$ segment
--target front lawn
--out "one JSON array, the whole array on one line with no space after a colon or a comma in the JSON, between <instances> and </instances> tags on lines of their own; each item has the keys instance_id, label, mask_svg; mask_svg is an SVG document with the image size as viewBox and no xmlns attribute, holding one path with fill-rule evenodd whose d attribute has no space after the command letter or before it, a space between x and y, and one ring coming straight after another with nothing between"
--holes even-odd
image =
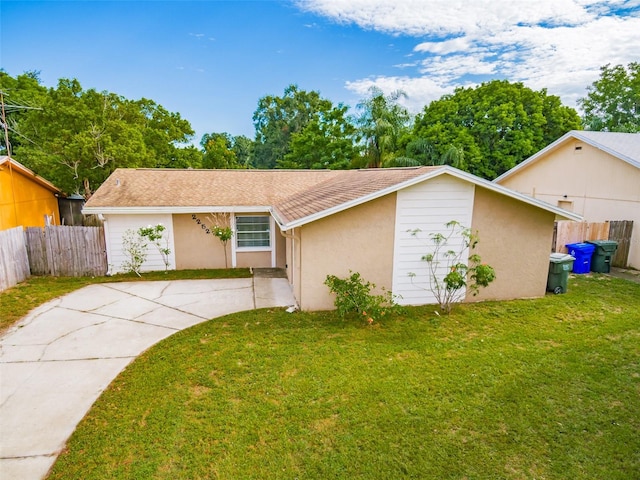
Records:
<instances>
[{"instance_id":1,"label":"front lawn","mask_svg":"<svg viewBox=\"0 0 640 480\"><path fill-rule=\"evenodd\" d=\"M458 306L450 317L437 317L433 307L409 308L405 314L367 327L359 318L343 322L332 312L288 314L279 309L244 312L206 322L172 336L146 352L112 383L77 429L53 469L50 479L247 479L385 479L408 478L449 479L628 479L640 476L640 285L595 274L571 279L568 294L537 299Z\"/></svg>"}]
</instances>

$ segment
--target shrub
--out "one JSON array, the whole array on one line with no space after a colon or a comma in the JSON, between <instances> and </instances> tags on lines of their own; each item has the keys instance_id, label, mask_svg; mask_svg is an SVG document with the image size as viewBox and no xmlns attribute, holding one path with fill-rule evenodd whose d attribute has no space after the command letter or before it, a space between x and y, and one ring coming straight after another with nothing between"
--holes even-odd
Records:
<instances>
[{"instance_id":1,"label":"shrub","mask_svg":"<svg viewBox=\"0 0 640 480\"><path fill-rule=\"evenodd\" d=\"M352 313L362 315L367 323L371 324L375 321L388 314L397 312L399 307L394 301L394 297L391 292L385 292L381 295L372 295L371 291L376 285L362 279L360 273L350 271L350 276L346 278L339 278L334 275L327 275L324 283L329 287L330 291L336 295L334 303L338 314L343 318Z\"/></svg>"},{"instance_id":2,"label":"shrub","mask_svg":"<svg viewBox=\"0 0 640 480\"><path fill-rule=\"evenodd\" d=\"M147 251L147 245L145 239L137 232L128 228L123 235L123 252L126 256L126 260L121 264L126 273L134 273L140 277L140 268L146 259Z\"/></svg>"},{"instance_id":3,"label":"shrub","mask_svg":"<svg viewBox=\"0 0 640 480\"><path fill-rule=\"evenodd\" d=\"M449 313L455 303L461 301L467 292L471 292L474 296L478 294L480 287L487 287L495 278L495 271L491 266L481 263L480 255L471 253L477 245L479 240L477 234L472 232L470 228L465 227L457 221L451 221L446 224L449 233L432 233L429 237L433 251L422 256L421 260L427 263L427 275L429 282L428 290L432 292L442 311ZM456 250L450 248L449 242L454 236L463 240ZM408 230L415 237L419 237L420 229ZM408 274L413 279L417 276L413 272ZM464 261L463 255L468 255L467 262Z\"/></svg>"},{"instance_id":4,"label":"shrub","mask_svg":"<svg viewBox=\"0 0 640 480\"><path fill-rule=\"evenodd\" d=\"M138 231L139 236L148 240L157 248L162 257L165 267L165 271L167 271L169 266L169 256L171 251L168 247L169 239L165 240L163 246L163 233L166 229L162 224L158 224L155 226L141 227Z\"/></svg>"}]
</instances>

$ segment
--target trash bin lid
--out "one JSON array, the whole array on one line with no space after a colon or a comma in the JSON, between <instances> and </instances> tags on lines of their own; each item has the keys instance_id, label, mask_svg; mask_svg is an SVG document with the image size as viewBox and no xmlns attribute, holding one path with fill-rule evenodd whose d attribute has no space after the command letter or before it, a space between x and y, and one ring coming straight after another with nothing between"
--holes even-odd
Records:
<instances>
[{"instance_id":1,"label":"trash bin lid","mask_svg":"<svg viewBox=\"0 0 640 480\"><path fill-rule=\"evenodd\" d=\"M550 262L555 263L563 263L571 261L575 261L574 257L568 254L560 253L551 253L550 256Z\"/></svg>"},{"instance_id":2,"label":"trash bin lid","mask_svg":"<svg viewBox=\"0 0 640 480\"><path fill-rule=\"evenodd\" d=\"M578 243L566 244L567 249L571 252L572 250L577 251L583 253L592 253L595 249L596 247L597 246L591 243L581 242L583 243Z\"/></svg>"},{"instance_id":3,"label":"trash bin lid","mask_svg":"<svg viewBox=\"0 0 640 480\"><path fill-rule=\"evenodd\" d=\"M618 243L617 241L609 240L590 240L592 241L587 241L587 243L595 245L595 246L600 248L605 251L614 251L617 249Z\"/></svg>"}]
</instances>

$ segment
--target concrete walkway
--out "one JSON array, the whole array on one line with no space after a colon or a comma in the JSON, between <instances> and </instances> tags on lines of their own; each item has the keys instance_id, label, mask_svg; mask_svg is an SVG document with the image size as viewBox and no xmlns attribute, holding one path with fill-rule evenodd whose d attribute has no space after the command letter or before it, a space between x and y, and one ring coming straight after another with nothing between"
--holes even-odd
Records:
<instances>
[{"instance_id":1,"label":"concrete walkway","mask_svg":"<svg viewBox=\"0 0 640 480\"><path fill-rule=\"evenodd\" d=\"M258 308L295 305L295 301L286 278L253 278L242 279L165 281L100 284L88 286L38 307L0 338L0 479L41 479L45 477L77 425L110 382L136 357L151 346L176 332L207 320L230 313Z\"/></svg>"}]
</instances>

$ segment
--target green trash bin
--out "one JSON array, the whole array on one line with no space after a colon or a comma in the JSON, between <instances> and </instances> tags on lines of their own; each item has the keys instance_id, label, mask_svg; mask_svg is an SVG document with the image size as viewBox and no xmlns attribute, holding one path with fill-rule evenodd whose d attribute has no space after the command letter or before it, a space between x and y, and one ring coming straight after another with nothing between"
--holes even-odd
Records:
<instances>
[{"instance_id":1,"label":"green trash bin","mask_svg":"<svg viewBox=\"0 0 640 480\"><path fill-rule=\"evenodd\" d=\"M574 257L570 255L562 253L552 253L550 256L550 262L547 286L547 290L558 294L567 292L568 277L573 267Z\"/></svg>"},{"instance_id":2,"label":"green trash bin","mask_svg":"<svg viewBox=\"0 0 640 480\"><path fill-rule=\"evenodd\" d=\"M595 245L596 248L591 261L591 271L599 273L609 273L611 265L611 258L616 252L618 245L617 241L609 240L595 240L585 242Z\"/></svg>"}]
</instances>

